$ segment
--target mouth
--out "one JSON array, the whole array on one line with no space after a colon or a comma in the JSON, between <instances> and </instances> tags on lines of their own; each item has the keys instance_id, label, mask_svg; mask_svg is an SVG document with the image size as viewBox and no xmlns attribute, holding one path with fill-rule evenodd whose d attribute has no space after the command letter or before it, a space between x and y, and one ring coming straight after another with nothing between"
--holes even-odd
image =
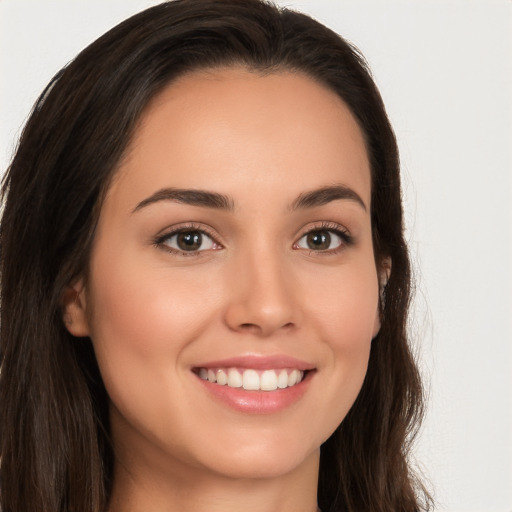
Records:
<instances>
[{"instance_id":1,"label":"mouth","mask_svg":"<svg viewBox=\"0 0 512 512\"><path fill-rule=\"evenodd\" d=\"M246 414L266 415L281 412L300 402L310 386L317 369L314 364L285 355L264 356L252 354L247 354L225 359L200 363L190 369L203 389L222 403L239 412Z\"/></svg>"},{"instance_id":2,"label":"mouth","mask_svg":"<svg viewBox=\"0 0 512 512\"><path fill-rule=\"evenodd\" d=\"M211 368L199 367L192 370L200 379L222 386L226 386L230 388L241 388L247 391L267 391L269 392L294 387L304 380L309 370L302 370L295 368L262 369L248 368L226 367Z\"/></svg>"}]
</instances>

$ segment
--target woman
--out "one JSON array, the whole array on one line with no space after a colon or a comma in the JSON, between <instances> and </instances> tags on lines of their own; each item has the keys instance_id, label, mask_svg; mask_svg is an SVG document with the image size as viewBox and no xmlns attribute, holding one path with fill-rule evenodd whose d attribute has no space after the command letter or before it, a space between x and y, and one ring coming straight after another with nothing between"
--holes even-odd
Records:
<instances>
[{"instance_id":1,"label":"woman","mask_svg":"<svg viewBox=\"0 0 512 512\"><path fill-rule=\"evenodd\" d=\"M395 139L378 92L359 53L338 36L306 16L253 0L184 0L165 3L136 15L101 37L58 74L39 99L26 126L3 186L4 210L1 227L2 322L1 421L1 510L45 511L234 510L412 511L428 507L428 497L408 466L408 450L422 412L421 385L405 334L410 282L409 265L403 233L398 157Z\"/></svg>"}]
</instances>

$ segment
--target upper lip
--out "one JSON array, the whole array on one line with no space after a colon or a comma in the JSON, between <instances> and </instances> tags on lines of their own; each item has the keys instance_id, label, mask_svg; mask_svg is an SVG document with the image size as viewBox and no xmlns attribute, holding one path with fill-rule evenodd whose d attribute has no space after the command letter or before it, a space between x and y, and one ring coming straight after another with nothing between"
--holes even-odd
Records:
<instances>
[{"instance_id":1,"label":"upper lip","mask_svg":"<svg viewBox=\"0 0 512 512\"><path fill-rule=\"evenodd\" d=\"M314 365L305 361L286 355L276 355L268 356L252 354L232 357L213 361L209 361L198 364L193 367L198 368L234 368L232 367L265 370L288 368L296 369L305 371L315 369Z\"/></svg>"}]
</instances>

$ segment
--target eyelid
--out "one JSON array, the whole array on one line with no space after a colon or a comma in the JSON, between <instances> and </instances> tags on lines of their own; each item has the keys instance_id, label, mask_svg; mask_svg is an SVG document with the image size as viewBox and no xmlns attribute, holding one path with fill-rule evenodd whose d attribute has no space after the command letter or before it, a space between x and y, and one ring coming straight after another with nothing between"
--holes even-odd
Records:
<instances>
[{"instance_id":1,"label":"eyelid","mask_svg":"<svg viewBox=\"0 0 512 512\"><path fill-rule=\"evenodd\" d=\"M310 233L317 231L327 231L332 232L338 236L343 242L340 246L334 249L320 250L309 249L310 254L327 255L332 255L337 253L350 246L354 245L355 241L354 237L350 233L348 229L342 225L331 221L320 221L307 226L301 233L293 247L298 250L300 249L307 250L298 246L299 241Z\"/></svg>"},{"instance_id":2,"label":"eyelid","mask_svg":"<svg viewBox=\"0 0 512 512\"><path fill-rule=\"evenodd\" d=\"M181 256L199 256L206 252L223 248L223 244L219 242L216 234L214 234L212 229L201 223L188 222L186 223L180 224L168 227L163 230L153 238L153 244L157 247L167 252ZM171 247L164 243L170 238L184 232L199 232L212 240L217 247L213 249L208 249L193 251L183 251Z\"/></svg>"}]
</instances>

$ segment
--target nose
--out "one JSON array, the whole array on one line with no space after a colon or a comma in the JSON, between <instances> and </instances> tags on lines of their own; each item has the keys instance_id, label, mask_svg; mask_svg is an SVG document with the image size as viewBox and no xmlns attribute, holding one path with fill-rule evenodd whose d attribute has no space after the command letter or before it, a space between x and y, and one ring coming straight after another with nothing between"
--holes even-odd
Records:
<instances>
[{"instance_id":1,"label":"nose","mask_svg":"<svg viewBox=\"0 0 512 512\"><path fill-rule=\"evenodd\" d=\"M298 304L293 276L288 264L277 255L268 253L264 255L260 254L251 254L238 259L232 272L230 282L231 283L228 303L225 313L225 320L230 329L239 332L246 332L262 337L267 337L280 330L290 330L297 326L300 320L300 309Z\"/></svg>"}]
</instances>

